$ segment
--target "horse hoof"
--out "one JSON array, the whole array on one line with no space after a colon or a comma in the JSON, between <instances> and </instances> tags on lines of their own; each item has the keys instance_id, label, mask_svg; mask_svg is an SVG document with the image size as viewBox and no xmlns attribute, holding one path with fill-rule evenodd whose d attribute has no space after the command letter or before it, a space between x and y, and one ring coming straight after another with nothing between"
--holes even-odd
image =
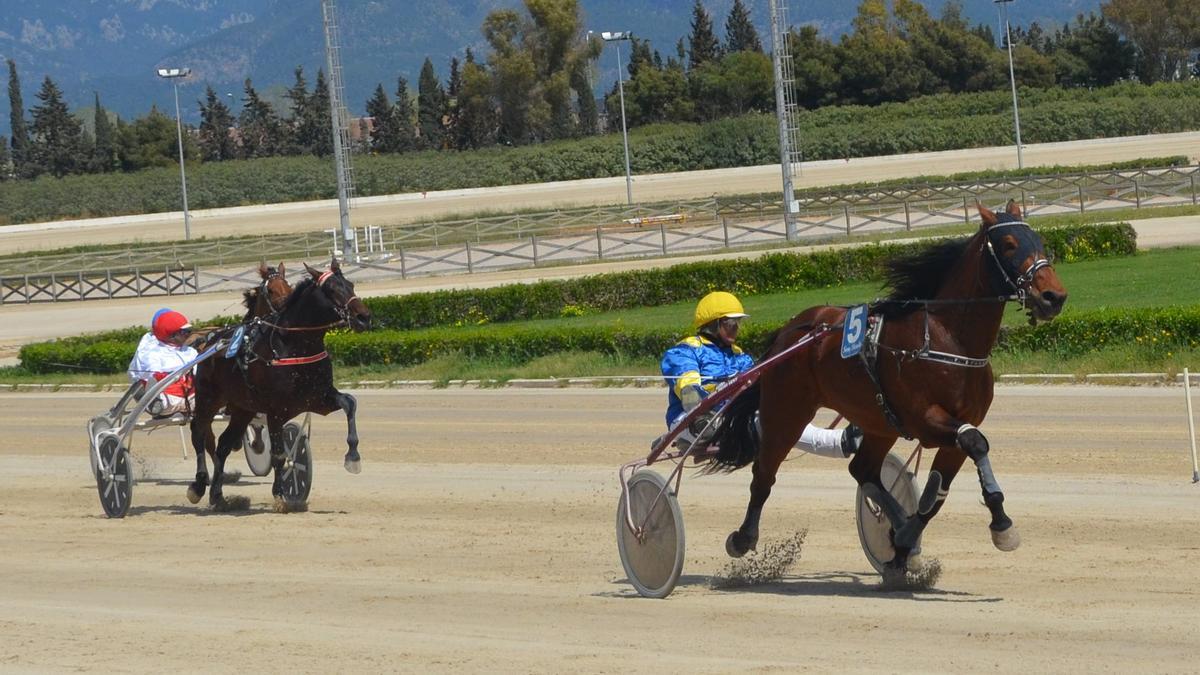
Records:
<instances>
[{"instance_id":1,"label":"horse hoof","mask_svg":"<svg viewBox=\"0 0 1200 675\"><path fill-rule=\"evenodd\" d=\"M1021 542L1019 534L1015 526L1011 526L1007 529L1002 531L997 531L991 530L991 537L994 545L998 550L1006 552L1014 551L1019 547Z\"/></svg>"},{"instance_id":2,"label":"horse hoof","mask_svg":"<svg viewBox=\"0 0 1200 675\"><path fill-rule=\"evenodd\" d=\"M200 500L202 496L201 494L197 492L194 488L189 486L187 493L187 498L191 504L197 504Z\"/></svg>"},{"instance_id":3,"label":"horse hoof","mask_svg":"<svg viewBox=\"0 0 1200 675\"><path fill-rule=\"evenodd\" d=\"M915 574L919 574L924 570L925 562L920 553L914 553L909 555L906 563L908 571Z\"/></svg>"},{"instance_id":4,"label":"horse hoof","mask_svg":"<svg viewBox=\"0 0 1200 675\"><path fill-rule=\"evenodd\" d=\"M346 471L352 474L357 474L361 473L361 460L356 460L346 459L344 462L344 467Z\"/></svg>"},{"instance_id":5,"label":"horse hoof","mask_svg":"<svg viewBox=\"0 0 1200 675\"><path fill-rule=\"evenodd\" d=\"M732 558L741 558L748 552L752 550L756 550L756 538L753 539L743 534L739 531L733 531L727 538L725 545L726 553Z\"/></svg>"}]
</instances>

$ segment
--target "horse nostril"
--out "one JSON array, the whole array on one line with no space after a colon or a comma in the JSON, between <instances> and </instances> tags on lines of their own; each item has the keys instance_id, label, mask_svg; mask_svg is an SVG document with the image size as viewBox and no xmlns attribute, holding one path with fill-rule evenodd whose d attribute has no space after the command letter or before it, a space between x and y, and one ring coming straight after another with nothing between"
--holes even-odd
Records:
<instances>
[{"instance_id":1,"label":"horse nostril","mask_svg":"<svg viewBox=\"0 0 1200 675\"><path fill-rule=\"evenodd\" d=\"M1042 293L1041 296L1044 302L1049 305L1057 308L1063 306L1067 297L1065 293L1059 293L1055 291L1047 290Z\"/></svg>"}]
</instances>

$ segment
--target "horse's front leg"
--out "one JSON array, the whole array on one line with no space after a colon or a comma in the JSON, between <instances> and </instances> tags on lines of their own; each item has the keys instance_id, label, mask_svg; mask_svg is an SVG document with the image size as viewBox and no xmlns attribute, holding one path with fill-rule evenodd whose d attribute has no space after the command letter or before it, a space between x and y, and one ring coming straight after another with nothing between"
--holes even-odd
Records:
<instances>
[{"instance_id":1,"label":"horse's front leg","mask_svg":"<svg viewBox=\"0 0 1200 675\"><path fill-rule=\"evenodd\" d=\"M215 509L224 509L228 506L223 496L223 485L225 481L224 467L227 459L232 450L242 440L249 422L254 417L254 413L230 406L229 415L229 422L226 428L219 437L214 455L214 463L213 476L209 497L210 506Z\"/></svg>"},{"instance_id":2,"label":"horse's front leg","mask_svg":"<svg viewBox=\"0 0 1200 675\"><path fill-rule=\"evenodd\" d=\"M212 430L212 421L215 414L215 405L209 402L202 402L198 395L190 424L191 440L196 460L197 467L194 481L188 486L187 497L190 503L195 504L203 497L209 482L209 476L206 459L206 454L215 453L215 439Z\"/></svg>"},{"instance_id":3,"label":"horse's front leg","mask_svg":"<svg viewBox=\"0 0 1200 675\"><path fill-rule=\"evenodd\" d=\"M361 472L361 458L358 451L359 440L356 427L356 415L357 403L355 397L346 393L334 391L337 406L344 411L347 419L348 431L347 439L348 451L344 458L344 467L350 474L357 474Z\"/></svg>"},{"instance_id":4,"label":"horse's front leg","mask_svg":"<svg viewBox=\"0 0 1200 675\"><path fill-rule=\"evenodd\" d=\"M992 469L988 456L989 444L985 436L973 425L950 415L935 405L926 415L926 420L933 428L935 434L949 440L938 445L955 445L975 464L984 501L991 515L990 531L994 546L1001 551L1014 551L1020 546L1020 536L1003 508L1004 496Z\"/></svg>"},{"instance_id":5,"label":"horse's front leg","mask_svg":"<svg viewBox=\"0 0 1200 675\"><path fill-rule=\"evenodd\" d=\"M925 486L919 498L917 511L909 516L904 524L894 530L893 541L897 556L889 563L889 567L898 570L903 570L909 567L920 567L912 561L917 552L916 547L924 530L928 524L940 510L948 494L950 486L966 457L957 446L946 446L939 449L935 457Z\"/></svg>"}]
</instances>

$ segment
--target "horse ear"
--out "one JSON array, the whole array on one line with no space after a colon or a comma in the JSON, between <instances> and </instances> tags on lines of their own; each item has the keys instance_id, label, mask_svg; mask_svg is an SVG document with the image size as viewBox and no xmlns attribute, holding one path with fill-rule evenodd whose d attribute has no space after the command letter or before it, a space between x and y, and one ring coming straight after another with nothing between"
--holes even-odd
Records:
<instances>
[{"instance_id":1,"label":"horse ear","mask_svg":"<svg viewBox=\"0 0 1200 675\"><path fill-rule=\"evenodd\" d=\"M1006 212L1011 216L1019 220L1023 218L1019 204L1014 200L1010 199L1006 206Z\"/></svg>"},{"instance_id":2,"label":"horse ear","mask_svg":"<svg viewBox=\"0 0 1200 675\"><path fill-rule=\"evenodd\" d=\"M987 229L994 225L999 221L995 213L977 201L976 205L982 221L982 229Z\"/></svg>"},{"instance_id":3,"label":"horse ear","mask_svg":"<svg viewBox=\"0 0 1200 675\"><path fill-rule=\"evenodd\" d=\"M267 279L269 275L269 270L264 260L260 261L260 265L258 269L261 278Z\"/></svg>"},{"instance_id":4,"label":"horse ear","mask_svg":"<svg viewBox=\"0 0 1200 675\"><path fill-rule=\"evenodd\" d=\"M321 276L322 272L311 267L307 262L302 262L306 272L309 273L315 280Z\"/></svg>"},{"instance_id":5,"label":"horse ear","mask_svg":"<svg viewBox=\"0 0 1200 675\"><path fill-rule=\"evenodd\" d=\"M282 260L277 267L277 273L280 278L286 278L286 274L285 265Z\"/></svg>"},{"instance_id":6,"label":"horse ear","mask_svg":"<svg viewBox=\"0 0 1200 675\"><path fill-rule=\"evenodd\" d=\"M341 269L336 256L331 257L330 270L337 274Z\"/></svg>"}]
</instances>

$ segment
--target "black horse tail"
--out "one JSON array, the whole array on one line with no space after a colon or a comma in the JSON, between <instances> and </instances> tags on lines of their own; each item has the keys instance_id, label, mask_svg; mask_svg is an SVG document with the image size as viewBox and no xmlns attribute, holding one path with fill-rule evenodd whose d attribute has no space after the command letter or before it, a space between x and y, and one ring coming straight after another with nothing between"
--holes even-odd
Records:
<instances>
[{"instance_id":1,"label":"black horse tail","mask_svg":"<svg viewBox=\"0 0 1200 675\"><path fill-rule=\"evenodd\" d=\"M702 473L728 473L741 468L755 461L759 453L759 437L757 419L761 393L760 386L756 383L731 401L724 410L714 435L714 440L718 443L719 450L715 458L710 461Z\"/></svg>"}]
</instances>

